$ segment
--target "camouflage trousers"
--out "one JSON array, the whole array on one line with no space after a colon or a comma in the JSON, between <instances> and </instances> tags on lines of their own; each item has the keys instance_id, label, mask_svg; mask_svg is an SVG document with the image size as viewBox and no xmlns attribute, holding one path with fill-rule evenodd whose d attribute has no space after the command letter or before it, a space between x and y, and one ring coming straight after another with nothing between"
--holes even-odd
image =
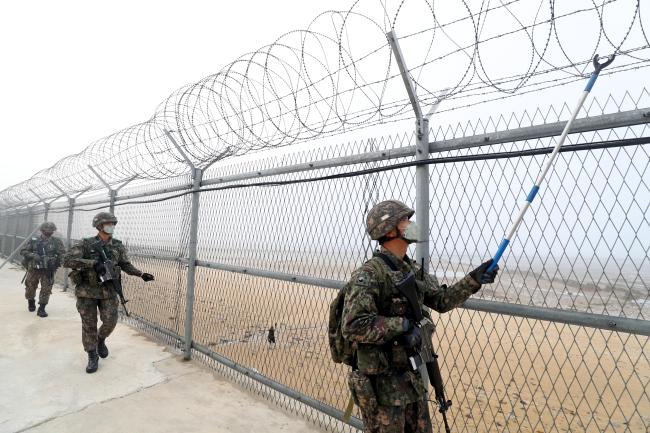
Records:
<instances>
[{"instance_id":1,"label":"camouflage trousers","mask_svg":"<svg viewBox=\"0 0 650 433\"><path fill-rule=\"evenodd\" d=\"M47 270L43 269L32 269L27 271L27 274L25 280L25 298L29 300L35 299L37 289L40 281L41 287L39 298L39 304L48 304L52 292L53 280L49 278Z\"/></svg>"},{"instance_id":2,"label":"camouflage trousers","mask_svg":"<svg viewBox=\"0 0 650 433\"><path fill-rule=\"evenodd\" d=\"M432 433L432 426L427 401L423 399L403 406L387 406L378 404L372 378L357 371L350 371L348 378L348 384L354 400L360 409L364 425L364 433Z\"/></svg>"},{"instance_id":3,"label":"camouflage trousers","mask_svg":"<svg viewBox=\"0 0 650 433\"><path fill-rule=\"evenodd\" d=\"M104 339L108 337L116 327L118 318L118 302L116 297L105 299L99 299L78 297L76 305L82 321L82 343L85 351L89 351L96 350L98 339ZM102 324L98 332L97 325L97 313L98 309Z\"/></svg>"}]
</instances>

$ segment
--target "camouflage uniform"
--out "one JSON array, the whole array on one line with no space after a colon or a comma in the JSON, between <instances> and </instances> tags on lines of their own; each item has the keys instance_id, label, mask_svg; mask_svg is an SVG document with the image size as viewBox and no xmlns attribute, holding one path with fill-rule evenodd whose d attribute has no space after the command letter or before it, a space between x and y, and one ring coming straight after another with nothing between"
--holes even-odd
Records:
<instances>
[{"instance_id":1,"label":"camouflage uniform","mask_svg":"<svg viewBox=\"0 0 650 433\"><path fill-rule=\"evenodd\" d=\"M401 344L398 337L404 333L404 320L409 317L410 308L407 300L394 285L412 271L419 276L420 272L419 266L408 258L400 259L385 248L381 248L379 252L393 262L398 271L392 271L382 259L376 255L353 273L350 282L350 288L345 298L342 328L343 336L356 343L356 358L357 368L349 374L348 383L356 403L361 407L366 433L431 432L432 428L426 398L426 392L419 374L411 370L408 359L409 355L407 348ZM440 285L435 276L426 274L417 287L418 301L442 314L458 306L479 289L481 285L468 275L452 286Z\"/></svg>"},{"instance_id":2,"label":"camouflage uniform","mask_svg":"<svg viewBox=\"0 0 650 433\"><path fill-rule=\"evenodd\" d=\"M60 239L52 236L48 237L43 236L33 237L19 253L24 257L23 264L27 270L25 281L25 299L34 301L37 289L40 280L41 288L39 298L39 304L44 305L48 304L52 292L53 280L48 274L60 267L65 250L63 243ZM51 271L47 269L37 269L36 264L40 259L39 255L44 249L46 258L52 267Z\"/></svg>"},{"instance_id":3,"label":"camouflage uniform","mask_svg":"<svg viewBox=\"0 0 650 433\"><path fill-rule=\"evenodd\" d=\"M82 320L82 341L84 348L87 352L96 350L98 339L106 339L115 328L118 318L118 302L115 291L108 285L100 283L94 267L100 258L100 254L94 244L102 243L108 258L115 262L117 272L121 270L130 275L142 276L142 272L133 266L130 262L126 248L121 241L113 238L104 243L99 236L83 239L74 245L64 257L64 266L73 270L70 274L70 278L75 284L75 294L77 298L77 308ZM98 309L102 324L98 333L97 326L97 313Z\"/></svg>"},{"instance_id":4,"label":"camouflage uniform","mask_svg":"<svg viewBox=\"0 0 650 433\"><path fill-rule=\"evenodd\" d=\"M426 396L426 389L419 373L412 370L408 357L414 354L406 343L405 338L415 320L410 303L396 286L412 271L416 276L415 291L424 316L431 317L421 306L426 305L441 314L455 308L480 289L481 285L473 276L468 275L452 286L440 285L436 277L428 274L422 275L419 266L408 257L400 258L382 246L371 259L353 273L345 293L341 322L342 336L353 344L355 350L348 384L354 401L360 408L366 433L432 433L432 428ZM378 240L380 244L399 238L408 244L414 241L408 228L402 233L398 227L400 221L411 218L415 211L397 200L388 200L377 204L367 215L366 228L372 240Z\"/></svg>"}]
</instances>

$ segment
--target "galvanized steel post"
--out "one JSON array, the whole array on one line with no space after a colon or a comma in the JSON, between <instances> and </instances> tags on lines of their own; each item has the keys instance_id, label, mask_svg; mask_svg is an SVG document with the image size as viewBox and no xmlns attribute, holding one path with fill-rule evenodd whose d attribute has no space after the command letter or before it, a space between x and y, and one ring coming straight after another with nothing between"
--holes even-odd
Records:
<instances>
[{"instance_id":1,"label":"galvanized steel post","mask_svg":"<svg viewBox=\"0 0 650 433\"><path fill-rule=\"evenodd\" d=\"M71 197L68 197L68 216L67 220L66 241L66 252L71 248L71 238L74 215L75 198ZM69 285L68 280L68 270L64 267L64 272L63 291L67 291Z\"/></svg>"},{"instance_id":2,"label":"galvanized steel post","mask_svg":"<svg viewBox=\"0 0 650 433\"><path fill-rule=\"evenodd\" d=\"M66 243L66 250L69 250L71 246L71 239L72 227L74 216L75 198L81 195L84 191L79 194L75 197L70 196L61 188L57 184L50 180L50 182L53 186L62 193L62 196L68 197L68 216L67 220ZM66 291L69 286L68 279L68 270L64 267L63 291Z\"/></svg>"},{"instance_id":3,"label":"galvanized steel post","mask_svg":"<svg viewBox=\"0 0 650 433\"><path fill-rule=\"evenodd\" d=\"M14 220L13 235L11 243L11 247L10 251L15 251L16 249L17 236L18 228L19 215L19 211L17 210L14 216Z\"/></svg>"},{"instance_id":4,"label":"galvanized steel post","mask_svg":"<svg viewBox=\"0 0 650 433\"><path fill-rule=\"evenodd\" d=\"M429 166L425 164L416 166L416 221L418 225L418 239L419 241L416 245L416 257L417 263L423 263L424 271L428 273L429 269ZM415 160L421 160L428 159L429 155L429 122L427 118L423 117L416 121L417 127L416 131L417 135Z\"/></svg>"},{"instance_id":5,"label":"galvanized steel post","mask_svg":"<svg viewBox=\"0 0 650 433\"><path fill-rule=\"evenodd\" d=\"M196 276L196 272L198 233L198 228L200 197L200 191L203 174L203 170L194 166L192 162L169 131L165 130L166 135L182 156L192 171L192 182L193 180L189 235L188 256L187 281L186 306L185 328L184 343L184 359L187 360L191 359L193 324L194 291Z\"/></svg>"},{"instance_id":6,"label":"galvanized steel post","mask_svg":"<svg viewBox=\"0 0 650 433\"><path fill-rule=\"evenodd\" d=\"M36 193L33 189L29 188L29 190L33 195L37 197L39 201L43 203L44 209L44 216L43 221L47 221L50 206L50 202L46 202L41 196Z\"/></svg>"},{"instance_id":7,"label":"galvanized steel post","mask_svg":"<svg viewBox=\"0 0 650 433\"><path fill-rule=\"evenodd\" d=\"M93 173L108 190L109 192L109 212L114 214L114 207L116 195L117 191L113 189L109 183L105 181L101 175L90 165L87 166Z\"/></svg>"},{"instance_id":8,"label":"galvanized steel post","mask_svg":"<svg viewBox=\"0 0 650 433\"><path fill-rule=\"evenodd\" d=\"M387 37L401 74L416 118L416 143L415 160L421 160L428 159L429 153L429 135L428 116L424 116L411 78L395 33L392 31L387 33ZM424 270L428 273L429 265L429 175L428 164L416 165L416 219L418 226L418 242L416 246L416 257L417 263L424 263Z\"/></svg>"},{"instance_id":9,"label":"galvanized steel post","mask_svg":"<svg viewBox=\"0 0 650 433\"><path fill-rule=\"evenodd\" d=\"M115 203L117 194L117 191L113 189L110 189L109 192L109 212L112 214L114 214Z\"/></svg>"},{"instance_id":10,"label":"galvanized steel post","mask_svg":"<svg viewBox=\"0 0 650 433\"><path fill-rule=\"evenodd\" d=\"M120 190L129 183L139 177L136 175L131 178L127 180L115 189L109 189L110 193L109 212L114 214L115 203L117 199L117 195Z\"/></svg>"},{"instance_id":11,"label":"galvanized steel post","mask_svg":"<svg viewBox=\"0 0 650 433\"><path fill-rule=\"evenodd\" d=\"M203 173L201 169L193 167L192 171L193 181L193 189L191 207L188 256L187 283L185 334L184 359L188 360L191 358L193 323L194 287L195 289L198 234L198 216L200 200L200 190Z\"/></svg>"}]
</instances>

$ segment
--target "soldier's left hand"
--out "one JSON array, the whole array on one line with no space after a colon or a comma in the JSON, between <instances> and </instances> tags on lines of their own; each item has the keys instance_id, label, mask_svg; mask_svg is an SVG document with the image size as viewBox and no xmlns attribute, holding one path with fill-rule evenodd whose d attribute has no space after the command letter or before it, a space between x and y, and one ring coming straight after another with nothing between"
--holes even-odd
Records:
<instances>
[{"instance_id":1,"label":"soldier's left hand","mask_svg":"<svg viewBox=\"0 0 650 433\"><path fill-rule=\"evenodd\" d=\"M488 269L492 263L494 259L490 259L482 264L478 267L469 273L472 278L480 284L486 284L493 283L497 275L499 268L498 264L492 271L488 271Z\"/></svg>"},{"instance_id":2,"label":"soldier's left hand","mask_svg":"<svg viewBox=\"0 0 650 433\"><path fill-rule=\"evenodd\" d=\"M148 273L142 273L141 277L145 282L152 281L154 280L154 276L152 274Z\"/></svg>"}]
</instances>

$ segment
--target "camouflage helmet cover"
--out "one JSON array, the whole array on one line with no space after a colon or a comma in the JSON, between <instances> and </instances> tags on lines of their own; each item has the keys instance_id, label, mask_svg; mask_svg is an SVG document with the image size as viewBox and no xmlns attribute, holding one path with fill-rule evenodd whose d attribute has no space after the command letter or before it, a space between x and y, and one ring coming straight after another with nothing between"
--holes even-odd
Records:
<instances>
[{"instance_id":1,"label":"camouflage helmet cover","mask_svg":"<svg viewBox=\"0 0 650 433\"><path fill-rule=\"evenodd\" d=\"M409 218L416 212L403 203L397 200L388 200L379 203L370 210L367 216L366 224L367 232L370 236L372 240L378 240L395 228L400 220L405 217Z\"/></svg>"},{"instance_id":2,"label":"camouflage helmet cover","mask_svg":"<svg viewBox=\"0 0 650 433\"><path fill-rule=\"evenodd\" d=\"M93 227L99 229L103 224L108 223L112 223L117 224L118 220L117 219L112 213L108 212L101 212L94 216L92 223Z\"/></svg>"},{"instance_id":3,"label":"camouflage helmet cover","mask_svg":"<svg viewBox=\"0 0 650 433\"><path fill-rule=\"evenodd\" d=\"M43 222L40 226L39 229L42 233L44 231L47 232L55 232L57 229L56 225L54 223L45 221L47 222Z\"/></svg>"}]
</instances>

